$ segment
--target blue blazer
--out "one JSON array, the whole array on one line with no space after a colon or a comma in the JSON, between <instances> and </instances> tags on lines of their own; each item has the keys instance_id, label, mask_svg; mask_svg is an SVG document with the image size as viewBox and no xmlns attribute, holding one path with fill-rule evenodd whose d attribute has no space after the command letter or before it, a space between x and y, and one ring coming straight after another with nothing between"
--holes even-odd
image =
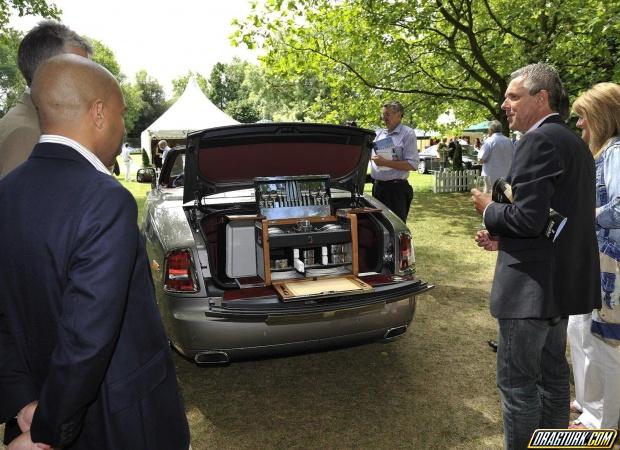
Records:
<instances>
[{"instance_id":1,"label":"blue blazer","mask_svg":"<svg viewBox=\"0 0 620 450\"><path fill-rule=\"evenodd\" d=\"M527 132L518 142L507 178L513 189L513 204L490 203L485 212L485 224L490 234L499 236L499 251L491 293L491 314L498 319L547 318L588 313L601 305L598 249L595 232L595 173L593 157L584 142L563 123L558 116L551 116L537 129ZM550 207L569 219L555 242L541 236L548 217Z\"/></svg>"},{"instance_id":2,"label":"blue blazer","mask_svg":"<svg viewBox=\"0 0 620 450\"><path fill-rule=\"evenodd\" d=\"M100 449L188 450L189 430L169 348L156 305L153 286L144 245L137 226L137 207L132 195L112 177L98 171L76 151L63 145L46 143L36 145L29 160L0 181L0 246L2 253L0 272L0 422L6 422L5 441L19 433L13 418L21 407L34 400L40 401L30 430L33 440L50 444L55 448Z\"/></svg>"}]
</instances>

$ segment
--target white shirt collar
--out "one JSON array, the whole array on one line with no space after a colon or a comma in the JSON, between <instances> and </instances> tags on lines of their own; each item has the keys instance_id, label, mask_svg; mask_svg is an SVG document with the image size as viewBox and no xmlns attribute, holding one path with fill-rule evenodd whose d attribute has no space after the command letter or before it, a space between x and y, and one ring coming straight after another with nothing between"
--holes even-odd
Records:
<instances>
[{"instance_id":1,"label":"white shirt collar","mask_svg":"<svg viewBox=\"0 0 620 450\"><path fill-rule=\"evenodd\" d=\"M554 113L556 112L549 114L542 118L534 124L531 128L527 130L527 132L532 131L532 130L537 128L548 118L555 115L559 115L559 113Z\"/></svg>"},{"instance_id":2,"label":"white shirt collar","mask_svg":"<svg viewBox=\"0 0 620 450\"><path fill-rule=\"evenodd\" d=\"M402 122L398 124L392 131L388 131L387 128L385 130L386 134L399 134L402 128Z\"/></svg>"},{"instance_id":3,"label":"white shirt collar","mask_svg":"<svg viewBox=\"0 0 620 450\"><path fill-rule=\"evenodd\" d=\"M105 166L91 151L74 140L64 136L47 134L42 134L39 140L39 143L54 143L64 145L72 148L82 155L90 163L99 171L108 175L110 175L110 171Z\"/></svg>"}]
</instances>

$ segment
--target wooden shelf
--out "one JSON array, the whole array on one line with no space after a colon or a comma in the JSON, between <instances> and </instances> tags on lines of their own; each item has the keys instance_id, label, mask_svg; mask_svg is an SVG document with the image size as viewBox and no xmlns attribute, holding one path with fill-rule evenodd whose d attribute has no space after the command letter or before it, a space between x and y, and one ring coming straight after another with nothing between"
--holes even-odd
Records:
<instances>
[{"instance_id":1,"label":"wooden shelf","mask_svg":"<svg viewBox=\"0 0 620 450\"><path fill-rule=\"evenodd\" d=\"M261 248L263 277L265 285L272 285L271 252L271 238L277 239L283 235L277 235L269 236L269 226L293 225L297 224L300 220L307 220L312 223L326 223L342 221L343 219L349 222L350 242L339 242L337 243L351 244L351 261L340 265L345 266L351 266L351 271L346 275L356 277L359 273L359 265L358 232L357 215L354 211L359 210L361 214L380 211L381 210L370 208L358 208L360 209L346 211L346 214L338 217L334 216L299 218L269 220L265 218L256 218L256 221L260 222L258 233L260 233L257 239L257 245ZM319 247L333 244L327 243L309 243L300 244L299 247L291 246L291 248L298 248ZM310 268L314 269L327 268L337 266L337 264L329 264L325 266L321 264L313 264ZM285 271L281 269L273 269L273 273ZM318 235L322 232L314 232ZM311 235L314 233L306 233L305 234Z\"/></svg>"}]
</instances>

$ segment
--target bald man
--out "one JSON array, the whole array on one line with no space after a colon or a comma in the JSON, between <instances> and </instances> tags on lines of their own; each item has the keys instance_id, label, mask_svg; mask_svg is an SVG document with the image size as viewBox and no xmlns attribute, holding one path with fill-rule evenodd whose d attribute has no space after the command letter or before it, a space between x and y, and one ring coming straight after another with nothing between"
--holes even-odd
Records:
<instances>
[{"instance_id":1,"label":"bald man","mask_svg":"<svg viewBox=\"0 0 620 450\"><path fill-rule=\"evenodd\" d=\"M106 170L118 154L125 132L123 118L125 107L121 91L114 77L100 66L81 56L59 55L43 63L35 73L31 94L38 111L42 134L29 159L0 181L0 245L5 263L0 266L0 422L6 422L5 438L10 450L26 448L185 450L189 447L189 431L173 363L156 304L145 249L137 227L137 208L133 197Z\"/></svg>"}]
</instances>

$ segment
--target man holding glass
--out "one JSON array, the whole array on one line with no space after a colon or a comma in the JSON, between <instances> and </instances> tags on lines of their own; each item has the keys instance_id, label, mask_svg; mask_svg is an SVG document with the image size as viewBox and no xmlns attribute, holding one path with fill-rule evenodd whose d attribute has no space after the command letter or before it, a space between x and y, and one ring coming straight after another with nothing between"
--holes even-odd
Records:
<instances>
[{"instance_id":1,"label":"man holding glass","mask_svg":"<svg viewBox=\"0 0 620 450\"><path fill-rule=\"evenodd\" d=\"M471 190L476 210L482 213L487 230L479 231L476 236L478 245L488 250L499 250L491 293L491 314L499 320L499 343L497 357L497 382L501 396L506 449L526 449L535 428L553 429L567 428L569 418L569 369L565 354L568 315L588 313L600 304L598 255L594 224L595 199L593 194L595 183L594 161L584 142L564 124L559 113L566 101L566 94L557 71L547 64L533 64L513 72L502 106L511 128L524 134L517 146L507 180L512 187L512 203L492 202L490 196L475 189ZM551 208L567 218L565 229L554 241L545 236Z\"/></svg>"}]
</instances>

